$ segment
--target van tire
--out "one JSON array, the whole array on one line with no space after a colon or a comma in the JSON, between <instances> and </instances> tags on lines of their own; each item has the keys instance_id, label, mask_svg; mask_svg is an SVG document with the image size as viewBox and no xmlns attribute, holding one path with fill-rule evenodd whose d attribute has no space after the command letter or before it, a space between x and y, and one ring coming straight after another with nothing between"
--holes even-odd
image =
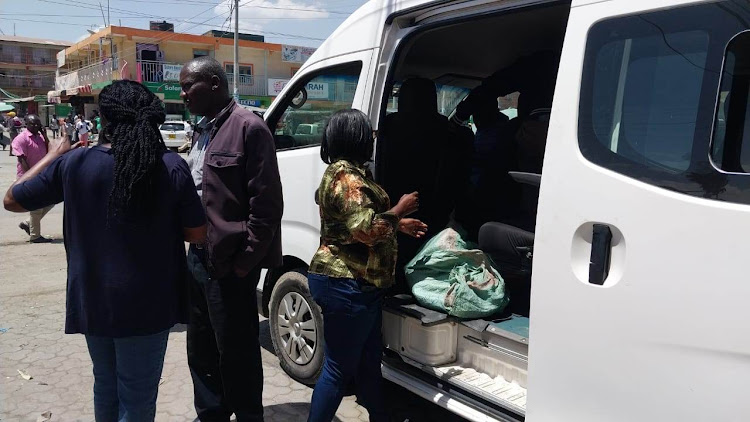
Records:
<instances>
[{"instance_id":1,"label":"van tire","mask_svg":"<svg viewBox=\"0 0 750 422\"><path fill-rule=\"evenodd\" d=\"M281 275L274 286L269 303L269 323L272 342L275 354L279 359L281 368L294 380L307 385L314 385L322 371L324 356L323 317L320 308L314 301L309 290L305 269L295 269ZM299 353L301 341L305 341L309 347L312 343L312 339L295 334L304 331L299 329L301 323L305 325L308 337L310 334L311 320L314 327L314 344L312 357ZM295 316L288 311L288 302L300 311L301 322L297 321ZM292 351L291 355L285 348L291 340L293 335L296 339L291 345ZM285 321L291 321L294 326L286 330L284 326L290 326Z\"/></svg>"}]
</instances>

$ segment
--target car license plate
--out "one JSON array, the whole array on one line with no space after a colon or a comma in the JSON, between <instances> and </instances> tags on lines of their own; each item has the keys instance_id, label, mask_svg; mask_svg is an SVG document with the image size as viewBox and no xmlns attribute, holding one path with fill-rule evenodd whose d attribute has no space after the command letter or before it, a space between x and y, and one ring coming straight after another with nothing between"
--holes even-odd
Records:
<instances>
[{"instance_id":1,"label":"car license plate","mask_svg":"<svg viewBox=\"0 0 750 422\"><path fill-rule=\"evenodd\" d=\"M168 134L168 138L171 139L176 139L176 134Z\"/></svg>"}]
</instances>

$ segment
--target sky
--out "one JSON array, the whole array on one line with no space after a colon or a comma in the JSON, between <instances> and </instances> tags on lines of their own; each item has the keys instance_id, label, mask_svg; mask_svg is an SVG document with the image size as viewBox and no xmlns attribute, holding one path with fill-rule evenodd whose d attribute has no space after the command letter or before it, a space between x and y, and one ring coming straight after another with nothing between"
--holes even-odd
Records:
<instances>
[{"instance_id":1,"label":"sky","mask_svg":"<svg viewBox=\"0 0 750 422\"><path fill-rule=\"evenodd\" d=\"M264 35L267 42L317 47L355 10L366 0L239 0L240 31ZM30 37L75 42L88 36L87 29L95 30L105 25L101 9L107 17L107 0L0 0L0 31L5 34ZM214 29L233 31L234 21L229 21L232 0L109 0L109 16L112 25L147 29L151 20L160 21L165 20L175 25L175 31L198 34Z\"/></svg>"}]
</instances>

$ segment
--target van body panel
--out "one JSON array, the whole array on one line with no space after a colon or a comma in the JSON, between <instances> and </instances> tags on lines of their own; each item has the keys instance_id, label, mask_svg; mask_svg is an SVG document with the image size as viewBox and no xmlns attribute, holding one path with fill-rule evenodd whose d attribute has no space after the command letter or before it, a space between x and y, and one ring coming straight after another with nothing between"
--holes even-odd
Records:
<instances>
[{"instance_id":1,"label":"van body panel","mask_svg":"<svg viewBox=\"0 0 750 422\"><path fill-rule=\"evenodd\" d=\"M296 257L304 262L309 263L318 247L320 239L320 219L314 196L326 166L321 160L319 146L311 146L302 148L277 152L279 169L284 190L285 211L282 220L282 249L285 255ZM266 119L278 117L285 110L276 110L279 106L286 107L285 99L296 86L310 74L330 67L353 62L362 62L362 68L353 101L352 107L361 109L372 71L371 60L373 53L372 49L360 52L347 54L319 61L307 67L306 71L297 73L298 76L292 79L265 115Z\"/></svg>"},{"instance_id":2,"label":"van body panel","mask_svg":"<svg viewBox=\"0 0 750 422\"><path fill-rule=\"evenodd\" d=\"M641 182L587 162L580 150L577 124L582 70L589 27L606 18L686 5L690 2L669 0L643 1L622 0L592 4L571 10L555 93L541 185L534 253L530 327L529 381L527 421L607 421L660 420L664 421L747 420L750 410L746 394L750 389L750 337L744 335L750 311L746 303L750 288L746 282L748 245L744 229L750 219L750 207L685 195ZM590 284L588 278L593 223L605 224L613 230L609 275L602 286Z\"/></svg>"}]
</instances>

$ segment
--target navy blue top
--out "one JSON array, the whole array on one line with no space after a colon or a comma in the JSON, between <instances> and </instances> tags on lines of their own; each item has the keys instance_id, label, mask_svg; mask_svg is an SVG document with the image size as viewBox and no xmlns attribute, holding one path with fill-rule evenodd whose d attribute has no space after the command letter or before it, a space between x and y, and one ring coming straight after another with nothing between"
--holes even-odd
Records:
<instances>
[{"instance_id":1,"label":"navy blue top","mask_svg":"<svg viewBox=\"0 0 750 422\"><path fill-rule=\"evenodd\" d=\"M77 149L57 159L39 175L13 188L13 196L26 210L33 210L64 201L64 240L68 265L67 299L65 332L111 337L122 337L153 334L171 328L174 324L187 321L188 295L185 277L186 263L183 229L205 225L205 214L186 163L178 154L165 152L154 182L157 194L149 208L152 213L140 223L123 223L114 218L107 222L107 204L113 181L114 158L108 148L98 147Z\"/></svg>"}]
</instances>

